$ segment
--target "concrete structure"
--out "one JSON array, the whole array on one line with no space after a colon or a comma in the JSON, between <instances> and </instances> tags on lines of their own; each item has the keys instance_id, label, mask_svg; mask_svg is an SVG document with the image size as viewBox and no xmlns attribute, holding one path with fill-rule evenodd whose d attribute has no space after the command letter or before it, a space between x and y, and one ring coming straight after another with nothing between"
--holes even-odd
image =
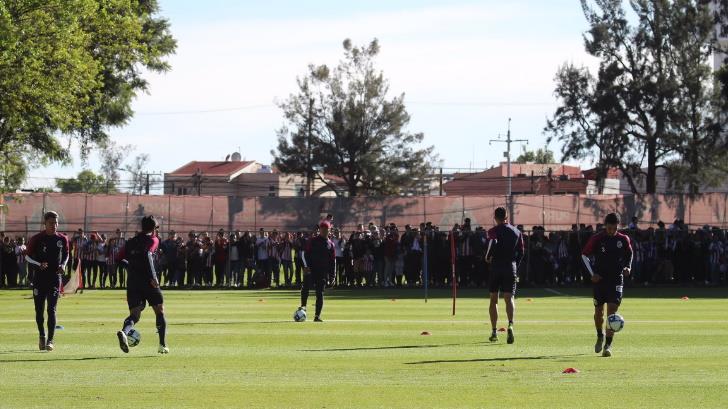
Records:
<instances>
[{"instance_id":1,"label":"concrete structure","mask_svg":"<svg viewBox=\"0 0 728 409\"><path fill-rule=\"evenodd\" d=\"M589 181L584 179L580 167L558 164L511 163L512 179L512 194L517 195L531 194L536 195L578 194L588 194ZM508 187L507 170L507 165L504 161L499 166L477 173L463 173L455 174L453 179L442 186L447 195L460 195L464 196L483 195L506 195Z\"/></svg>"},{"instance_id":2,"label":"concrete structure","mask_svg":"<svg viewBox=\"0 0 728 409\"><path fill-rule=\"evenodd\" d=\"M164 174L164 195L192 195L197 196L206 195L244 197L303 197L306 193L306 178L302 175L283 174L270 166L261 164L255 161L241 161L238 153L232 155L233 160L225 161L192 161L172 172ZM335 196L335 193L319 180L314 180L312 186L312 194L316 196Z\"/></svg>"}]
</instances>

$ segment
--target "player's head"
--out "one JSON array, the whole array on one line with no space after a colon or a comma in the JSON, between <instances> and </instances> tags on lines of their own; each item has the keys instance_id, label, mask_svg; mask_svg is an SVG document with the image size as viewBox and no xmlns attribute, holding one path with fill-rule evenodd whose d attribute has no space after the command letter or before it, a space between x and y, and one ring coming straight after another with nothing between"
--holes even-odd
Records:
<instances>
[{"instance_id":1,"label":"player's head","mask_svg":"<svg viewBox=\"0 0 728 409\"><path fill-rule=\"evenodd\" d=\"M154 217L154 216L149 215L151 216L146 216L141 219L141 224L142 232L146 234L155 231L158 227L157 221Z\"/></svg>"},{"instance_id":2,"label":"player's head","mask_svg":"<svg viewBox=\"0 0 728 409\"><path fill-rule=\"evenodd\" d=\"M494 214L494 219L496 223L504 223L507 219L507 214L506 209L502 207L499 207L495 209Z\"/></svg>"},{"instance_id":3,"label":"player's head","mask_svg":"<svg viewBox=\"0 0 728 409\"><path fill-rule=\"evenodd\" d=\"M319 223L319 234L324 238L328 237L329 231L331 227L331 225L327 220L323 220L323 221Z\"/></svg>"},{"instance_id":4,"label":"player's head","mask_svg":"<svg viewBox=\"0 0 728 409\"><path fill-rule=\"evenodd\" d=\"M616 234L619 222L618 216L614 213L610 213L605 217L604 222L605 228L608 235L612 235Z\"/></svg>"},{"instance_id":5,"label":"player's head","mask_svg":"<svg viewBox=\"0 0 728 409\"><path fill-rule=\"evenodd\" d=\"M56 234L58 226L58 221L59 215L54 211L49 211L44 214L44 225L46 233L51 234Z\"/></svg>"}]
</instances>

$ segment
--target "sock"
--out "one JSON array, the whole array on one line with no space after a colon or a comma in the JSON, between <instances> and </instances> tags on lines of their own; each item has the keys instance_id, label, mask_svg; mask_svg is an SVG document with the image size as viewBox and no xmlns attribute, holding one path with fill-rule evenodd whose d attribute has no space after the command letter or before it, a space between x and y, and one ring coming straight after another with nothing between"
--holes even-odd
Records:
<instances>
[{"instance_id":1,"label":"sock","mask_svg":"<svg viewBox=\"0 0 728 409\"><path fill-rule=\"evenodd\" d=\"M597 331L597 335L599 338L603 337L603 332L601 328L596 330Z\"/></svg>"},{"instance_id":2,"label":"sock","mask_svg":"<svg viewBox=\"0 0 728 409\"><path fill-rule=\"evenodd\" d=\"M157 315L156 316L156 326L158 331L159 337L160 345L165 346L166 346L165 340L166 330L166 320L164 315L163 314L159 314Z\"/></svg>"},{"instance_id":3,"label":"sock","mask_svg":"<svg viewBox=\"0 0 728 409\"><path fill-rule=\"evenodd\" d=\"M132 316L128 316L124 321L123 327L122 330L127 335L137 321Z\"/></svg>"},{"instance_id":4,"label":"sock","mask_svg":"<svg viewBox=\"0 0 728 409\"><path fill-rule=\"evenodd\" d=\"M513 321L509 321L508 326L510 328L514 327L513 326Z\"/></svg>"},{"instance_id":5,"label":"sock","mask_svg":"<svg viewBox=\"0 0 728 409\"><path fill-rule=\"evenodd\" d=\"M495 334L497 333L497 328L493 327L495 328L492 328L492 333Z\"/></svg>"},{"instance_id":6,"label":"sock","mask_svg":"<svg viewBox=\"0 0 728 409\"><path fill-rule=\"evenodd\" d=\"M605 347L610 346L612 342L613 338L613 336L607 336L606 339Z\"/></svg>"}]
</instances>

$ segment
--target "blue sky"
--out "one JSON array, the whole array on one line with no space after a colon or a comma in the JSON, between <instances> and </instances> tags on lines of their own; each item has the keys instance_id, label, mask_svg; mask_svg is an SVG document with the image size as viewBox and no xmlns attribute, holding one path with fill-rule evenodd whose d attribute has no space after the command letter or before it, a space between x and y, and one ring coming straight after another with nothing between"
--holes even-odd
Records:
<instances>
[{"instance_id":1,"label":"blue sky","mask_svg":"<svg viewBox=\"0 0 728 409\"><path fill-rule=\"evenodd\" d=\"M169 172L192 160L220 160L239 148L244 158L270 164L276 143L275 131L285 123L275 103L296 91L296 77L305 74L308 63L335 65L342 55L342 42L346 37L361 45L378 38L382 49L377 64L389 80L392 95L403 93L412 118L408 130L425 133L425 144L434 146L444 165L450 168L486 168L502 160L502 145L488 146L488 140L506 132L508 117L512 118L512 137L530 140L529 148L542 147L546 141L542 133L546 118L554 111L553 78L558 66L566 62L595 66L595 61L583 52L582 35L586 27L578 0L465 1L403 0L346 2L340 1L215 1L161 0L162 14L170 20L173 34L179 41L177 54L170 58L172 72L150 76L150 93L138 97L133 106L137 114L126 127L110 130L115 141L136 146L128 160L143 152L151 155L150 171ZM77 158L71 167L53 166L32 171L28 187L52 186L51 177L72 177L84 167ZM86 167L98 171L99 161L93 154ZM558 151L560 147L554 144L550 148Z\"/></svg>"}]
</instances>

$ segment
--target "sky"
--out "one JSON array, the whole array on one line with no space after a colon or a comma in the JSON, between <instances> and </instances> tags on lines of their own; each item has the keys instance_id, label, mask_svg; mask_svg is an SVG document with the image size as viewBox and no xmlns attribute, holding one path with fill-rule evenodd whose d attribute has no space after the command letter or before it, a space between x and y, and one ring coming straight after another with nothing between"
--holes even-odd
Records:
<instances>
[{"instance_id":1,"label":"sky","mask_svg":"<svg viewBox=\"0 0 728 409\"><path fill-rule=\"evenodd\" d=\"M578 0L441 1L429 0L375 0L351 2L327 0L289 1L160 0L161 15L170 20L172 33L179 43L176 54L168 58L173 70L163 74L147 74L151 89L133 102L134 116L126 126L109 130L116 143L133 145L126 163L142 152L150 155L149 172L170 172L193 160L219 161L238 150L244 159L269 164L277 143L276 130L286 123L276 103L296 92L296 78L305 75L308 64L336 65L343 56L342 40L350 38L354 44L364 45L377 38L382 49L375 63L390 83L390 96L405 94L405 103L412 118L406 130L425 133L423 145L433 145L445 169L484 169L502 161L505 144L488 144L489 140L505 136L510 117L512 138L529 140L528 149L545 147L544 125L556 107L553 78L559 66L566 62L593 67L598 63L583 50L583 33L587 27ZM94 153L84 165L77 156L69 167L56 165L32 170L26 188L53 186L53 177L70 178L86 167L97 172L101 164ZM553 141L550 146L560 160L560 145ZM520 152L521 146L515 143L513 158Z\"/></svg>"}]
</instances>

